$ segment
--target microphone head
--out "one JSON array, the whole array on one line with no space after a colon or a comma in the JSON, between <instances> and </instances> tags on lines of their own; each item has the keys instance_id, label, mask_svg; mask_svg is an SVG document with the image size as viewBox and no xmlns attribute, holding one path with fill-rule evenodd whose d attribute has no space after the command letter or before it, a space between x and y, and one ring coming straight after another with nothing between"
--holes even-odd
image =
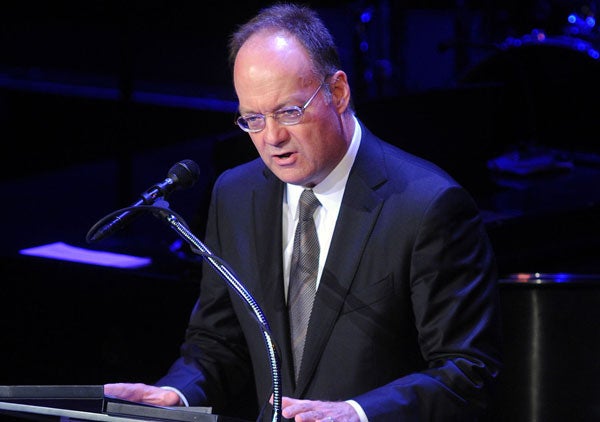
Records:
<instances>
[{"instance_id":1,"label":"microphone head","mask_svg":"<svg viewBox=\"0 0 600 422\"><path fill-rule=\"evenodd\" d=\"M192 186L196 183L199 178L200 174L200 168L197 163L190 159L186 159L179 162L172 166L168 173L167 177L172 179L175 187L182 188L188 188Z\"/></svg>"}]
</instances>

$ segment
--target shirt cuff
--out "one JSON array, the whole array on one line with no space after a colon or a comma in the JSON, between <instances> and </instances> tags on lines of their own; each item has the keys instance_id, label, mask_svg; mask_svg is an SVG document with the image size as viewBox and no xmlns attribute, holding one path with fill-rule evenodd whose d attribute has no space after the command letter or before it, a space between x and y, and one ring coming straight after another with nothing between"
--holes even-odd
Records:
<instances>
[{"instance_id":1,"label":"shirt cuff","mask_svg":"<svg viewBox=\"0 0 600 422\"><path fill-rule=\"evenodd\" d=\"M173 387L165 386L161 386L160 388L171 391L175 392L179 397L181 402L185 407L189 407L189 404L185 396L177 389Z\"/></svg>"},{"instance_id":2,"label":"shirt cuff","mask_svg":"<svg viewBox=\"0 0 600 422\"><path fill-rule=\"evenodd\" d=\"M356 401L352 400L346 400L346 403L350 404L354 409L357 413L361 422L368 422L368 419L366 414L362 408Z\"/></svg>"}]
</instances>

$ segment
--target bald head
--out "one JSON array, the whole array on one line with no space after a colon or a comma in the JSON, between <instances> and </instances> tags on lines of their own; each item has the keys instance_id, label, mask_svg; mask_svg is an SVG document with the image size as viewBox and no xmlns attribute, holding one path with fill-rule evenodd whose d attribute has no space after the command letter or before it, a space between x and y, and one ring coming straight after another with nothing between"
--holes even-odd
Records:
<instances>
[{"instance_id":1,"label":"bald head","mask_svg":"<svg viewBox=\"0 0 600 422\"><path fill-rule=\"evenodd\" d=\"M262 94L271 87L293 84L302 86L322 78L313 67L308 53L300 43L291 35L286 32L265 30L254 34L242 45L235 60L233 69L234 85L239 97L244 98L248 93L244 87L258 88Z\"/></svg>"}]
</instances>

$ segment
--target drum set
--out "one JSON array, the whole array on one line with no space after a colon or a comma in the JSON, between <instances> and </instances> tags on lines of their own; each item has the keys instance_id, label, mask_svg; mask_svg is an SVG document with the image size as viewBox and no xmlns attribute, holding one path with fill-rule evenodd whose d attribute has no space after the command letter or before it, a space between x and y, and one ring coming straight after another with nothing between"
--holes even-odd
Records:
<instances>
[{"instance_id":1,"label":"drum set","mask_svg":"<svg viewBox=\"0 0 600 422\"><path fill-rule=\"evenodd\" d=\"M596 110L588 106L600 97L600 32L596 23L594 7L586 6L567 16L561 33L552 33L537 27L521 37L508 37L502 42L494 45L493 51L466 71L460 83L501 87L503 91L501 113L495 117L496 123L497 151L500 155L488 161L488 169L493 172L523 176L558 170L562 171L572 169L574 157L599 153L596 135Z\"/></svg>"}]
</instances>

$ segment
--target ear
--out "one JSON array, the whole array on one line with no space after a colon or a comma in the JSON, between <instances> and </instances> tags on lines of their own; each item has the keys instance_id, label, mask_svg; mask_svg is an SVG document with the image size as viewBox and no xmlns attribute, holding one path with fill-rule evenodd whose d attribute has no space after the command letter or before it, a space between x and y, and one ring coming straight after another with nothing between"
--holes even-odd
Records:
<instances>
[{"instance_id":1,"label":"ear","mask_svg":"<svg viewBox=\"0 0 600 422\"><path fill-rule=\"evenodd\" d=\"M332 102L334 106L338 111L339 114L343 114L349 106L351 95L350 89L347 76L342 70L338 70L338 71L334 73L330 80L330 89L332 96Z\"/></svg>"}]
</instances>

